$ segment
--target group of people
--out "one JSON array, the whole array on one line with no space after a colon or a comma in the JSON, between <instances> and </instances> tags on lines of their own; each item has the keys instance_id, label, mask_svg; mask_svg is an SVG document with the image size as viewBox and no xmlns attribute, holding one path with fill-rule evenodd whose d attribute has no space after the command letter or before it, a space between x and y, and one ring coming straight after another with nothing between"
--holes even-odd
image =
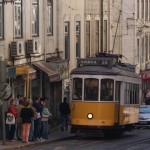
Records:
<instances>
[{"instance_id":1,"label":"group of people","mask_svg":"<svg viewBox=\"0 0 150 150\"><path fill-rule=\"evenodd\" d=\"M46 98L41 98L37 97L32 100L30 99L25 99L22 95L18 95L16 99L9 98L11 99L7 100L9 101L8 111L6 113L6 136L7 140L11 141L18 140L27 143L30 141L38 140L39 141L43 141L47 139L48 139L48 134L49 126L48 121L50 116L52 116L46 105ZM68 129L70 113L70 107L67 101L67 97L64 97L63 102L59 104L59 109L61 116L61 130L63 131L67 131Z\"/></svg>"},{"instance_id":2,"label":"group of people","mask_svg":"<svg viewBox=\"0 0 150 150\"><path fill-rule=\"evenodd\" d=\"M44 98L39 98L37 97L33 99L33 101L30 99L26 99L22 97L24 96L18 95L16 99L10 99L9 101L9 105L8 110L6 113L6 136L7 140L11 141L18 140L22 140L22 142L27 143L30 141L37 140L42 141L46 139L48 139L48 120L51 115L52 115L46 106L46 99Z\"/></svg>"}]
</instances>

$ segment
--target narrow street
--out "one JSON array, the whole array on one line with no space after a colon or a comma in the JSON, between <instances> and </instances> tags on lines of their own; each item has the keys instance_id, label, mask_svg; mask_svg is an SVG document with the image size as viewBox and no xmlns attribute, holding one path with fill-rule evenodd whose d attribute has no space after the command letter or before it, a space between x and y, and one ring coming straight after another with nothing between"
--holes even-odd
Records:
<instances>
[{"instance_id":1,"label":"narrow street","mask_svg":"<svg viewBox=\"0 0 150 150\"><path fill-rule=\"evenodd\" d=\"M98 137L90 136L92 137L73 137L67 140L63 140L61 141L48 144L39 145L35 147L26 148L23 150L149 150L150 148L150 140L149 129L139 129L141 130L135 129L134 131L130 132L128 132L121 137L121 138L114 139L110 138Z\"/></svg>"}]
</instances>

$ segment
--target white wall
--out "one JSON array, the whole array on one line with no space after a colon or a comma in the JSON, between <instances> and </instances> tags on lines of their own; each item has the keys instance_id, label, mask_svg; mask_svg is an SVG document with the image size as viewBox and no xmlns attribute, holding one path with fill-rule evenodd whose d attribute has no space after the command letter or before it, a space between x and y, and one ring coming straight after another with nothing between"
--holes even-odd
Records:
<instances>
[{"instance_id":1,"label":"white wall","mask_svg":"<svg viewBox=\"0 0 150 150\"><path fill-rule=\"evenodd\" d=\"M64 55L65 50L64 47L65 47L64 42L64 25L65 21L69 21L70 23L70 63L69 61L70 67L69 65L70 70L71 70L76 67L76 46L75 48L76 40L75 23L77 19L81 21L81 57L84 57L84 30L85 32L84 23L84 0L58 0L58 9L57 7L58 13L58 21L57 19L58 27L58 47L60 51L63 51L63 57Z\"/></svg>"}]
</instances>

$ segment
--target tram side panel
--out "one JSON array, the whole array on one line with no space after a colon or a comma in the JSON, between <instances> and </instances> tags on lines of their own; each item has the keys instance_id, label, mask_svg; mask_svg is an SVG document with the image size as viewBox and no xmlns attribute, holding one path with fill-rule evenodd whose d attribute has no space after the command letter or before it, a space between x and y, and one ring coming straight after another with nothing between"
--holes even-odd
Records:
<instances>
[{"instance_id":1,"label":"tram side panel","mask_svg":"<svg viewBox=\"0 0 150 150\"><path fill-rule=\"evenodd\" d=\"M134 89L132 81L134 81L134 79L132 79L132 80L128 78L129 79L124 79L124 81L131 81L129 82L122 82L121 86L120 103L120 107L119 120L119 124L122 125L134 124L138 122L139 115L139 111L140 95L140 84L136 84L136 86L137 90ZM137 92L134 92L137 96L131 99L131 95L130 95L132 90L130 89L133 89ZM134 98L134 102L133 100ZM126 91L128 92L125 92Z\"/></svg>"},{"instance_id":2,"label":"tram side panel","mask_svg":"<svg viewBox=\"0 0 150 150\"><path fill-rule=\"evenodd\" d=\"M139 105L121 105L120 108L120 125L123 125L134 124L138 122L139 110Z\"/></svg>"},{"instance_id":3,"label":"tram side panel","mask_svg":"<svg viewBox=\"0 0 150 150\"><path fill-rule=\"evenodd\" d=\"M101 103L101 102L96 103L92 102L80 102L74 101L76 102L72 102L71 109L71 117L72 115L71 123L72 125L85 126L97 126L102 127L107 126L114 126L117 122L118 124L118 103L112 102L106 102ZM93 115L92 118L88 118L88 114L92 114Z\"/></svg>"}]
</instances>

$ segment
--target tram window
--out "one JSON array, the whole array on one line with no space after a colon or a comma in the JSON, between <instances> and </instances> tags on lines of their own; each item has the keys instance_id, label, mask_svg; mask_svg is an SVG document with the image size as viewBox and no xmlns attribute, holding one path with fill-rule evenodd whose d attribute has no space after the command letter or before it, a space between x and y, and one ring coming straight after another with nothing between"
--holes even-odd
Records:
<instances>
[{"instance_id":1,"label":"tram window","mask_svg":"<svg viewBox=\"0 0 150 150\"><path fill-rule=\"evenodd\" d=\"M98 79L88 78L86 80L85 78L84 87L84 99L88 101L98 101L98 94L99 84L99 80Z\"/></svg>"},{"instance_id":2,"label":"tram window","mask_svg":"<svg viewBox=\"0 0 150 150\"><path fill-rule=\"evenodd\" d=\"M82 80L81 78L74 78L73 81L73 95L72 96L73 100L82 100L82 83L83 85Z\"/></svg>"},{"instance_id":3,"label":"tram window","mask_svg":"<svg viewBox=\"0 0 150 150\"><path fill-rule=\"evenodd\" d=\"M133 89L132 84L131 82L129 87L130 95L130 101L129 99L130 104L133 104Z\"/></svg>"},{"instance_id":4,"label":"tram window","mask_svg":"<svg viewBox=\"0 0 150 150\"><path fill-rule=\"evenodd\" d=\"M139 104L139 85L138 84L130 83L126 83L125 96L125 104Z\"/></svg>"},{"instance_id":5,"label":"tram window","mask_svg":"<svg viewBox=\"0 0 150 150\"><path fill-rule=\"evenodd\" d=\"M101 101L113 101L114 95L114 80L110 79L102 79L101 82Z\"/></svg>"},{"instance_id":6,"label":"tram window","mask_svg":"<svg viewBox=\"0 0 150 150\"><path fill-rule=\"evenodd\" d=\"M139 98L140 94L139 91L140 93L140 85L137 85L137 100L136 104L139 104L140 102L140 96Z\"/></svg>"},{"instance_id":7,"label":"tram window","mask_svg":"<svg viewBox=\"0 0 150 150\"><path fill-rule=\"evenodd\" d=\"M120 89L121 85L121 82L118 82L117 80L116 84L115 95L115 99L116 101L120 101L120 93L121 87Z\"/></svg>"}]
</instances>

